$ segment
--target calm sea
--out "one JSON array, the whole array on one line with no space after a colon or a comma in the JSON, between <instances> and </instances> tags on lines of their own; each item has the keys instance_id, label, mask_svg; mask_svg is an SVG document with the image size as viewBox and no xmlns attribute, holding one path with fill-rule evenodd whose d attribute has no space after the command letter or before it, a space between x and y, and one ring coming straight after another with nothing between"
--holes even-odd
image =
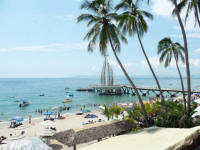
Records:
<instances>
[{"instance_id":1,"label":"calm sea","mask_svg":"<svg viewBox=\"0 0 200 150\"><path fill-rule=\"evenodd\" d=\"M85 88L89 86L87 85L94 84L99 84L99 79L94 77L86 78L87 77L81 78L43 78L39 79L39 78L32 79L28 78L12 79L0 79L0 120L6 120L15 116L22 116L26 118L28 117L28 113L35 117L41 115L35 112L36 109L49 109L55 106L63 106L62 101L66 99L66 92L65 88L69 88L68 91L74 94L73 98L71 103L65 104L66 105L72 105L70 112L75 112L80 110L81 105L87 105L88 107L93 104L111 104L119 102L128 102L132 101L137 100L136 97L130 95L114 96L100 96L96 93L90 92L77 92L76 89L79 88ZM180 82L178 78L159 78L162 87L169 88L180 88ZM139 86L156 87L154 80L151 78L135 78L134 81ZM15 102L17 100L22 100L27 98L31 103L28 107L19 108L19 103ZM200 79L196 78L192 78L192 89L200 89ZM123 78L118 78L114 80L116 84L127 84L127 81ZM44 93L46 96L39 96ZM147 99L144 96L143 99Z\"/></svg>"}]
</instances>

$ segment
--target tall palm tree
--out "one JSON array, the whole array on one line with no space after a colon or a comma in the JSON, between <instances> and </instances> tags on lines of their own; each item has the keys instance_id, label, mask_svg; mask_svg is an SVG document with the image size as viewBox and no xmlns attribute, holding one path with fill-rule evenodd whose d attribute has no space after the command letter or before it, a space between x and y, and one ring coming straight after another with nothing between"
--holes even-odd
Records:
<instances>
[{"instance_id":1,"label":"tall palm tree","mask_svg":"<svg viewBox=\"0 0 200 150\"><path fill-rule=\"evenodd\" d=\"M152 21L153 17L152 14L143 10L140 10L139 8L139 4L140 0L136 0L135 4L133 1L134 0L123 0L114 8L117 10L122 9L126 12L123 12L120 16L118 20L119 26L125 34L126 33L128 32L129 35L132 36L136 33L141 47L143 53L150 69L156 82L158 89L159 89L162 101L164 101L164 96L163 96L161 88L159 82L157 78L150 62L147 55L142 42L141 39L141 38L148 29L148 26L146 21L145 18L151 19Z\"/></svg>"},{"instance_id":2,"label":"tall palm tree","mask_svg":"<svg viewBox=\"0 0 200 150\"><path fill-rule=\"evenodd\" d=\"M178 19L179 24L181 29L182 34L184 43L184 48L186 67L187 83L188 92L187 105L188 106L187 109L187 113L188 117L190 117L189 114L190 116L190 111L191 95L191 86L190 73L189 58L188 50L187 39L185 30L182 20L180 16L180 11L179 13L178 7L177 0L169 0L174 4L175 8L175 12Z\"/></svg>"},{"instance_id":3,"label":"tall palm tree","mask_svg":"<svg viewBox=\"0 0 200 150\"><path fill-rule=\"evenodd\" d=\"M200 16L199 18L200 12L200 1L198 0L182 0L178 5L178 9L180 12L183 11L184 8L187 7L187 9L185 17L185 24L186 24L188 17L191 12L194 12L195 22L195 26L197 21L198 24L200 28ZM173 14L176 14L175 10L174 9Z\"/></svg>"},{"instance_id":4,"label":"tall palm tree","mask_svg":"<svg viewBox=\"0 0 200 150\"><path fill-rule=\"evenodd\" d=\"M186 101L184 91L184 87L181 71L180 71L178 63L180 59L183 63L185 62L184 53L184 47L180 44L176 42L177 43L173 43L173 41L169 38L163 38L160 42L159 40L158 46L158 50L157 52L160 56L160 62L162 63L164 60L164 66L166 67L170 66L172 59L173 57L175 60L176 66L179 74L182 90L183 96L184 108L186 111Z\"/></svg>"},{"instance_id":5,"label":"tall palm tree","mask_svg":"<svg viewBox=\"0 0 200 150\"><path fill-rule=\"evenodd\" d=\"M99 43L99 49L100 51L104 56L107 52L108 45L109 43L116 59L120 66L125 76L134 90L136 94L141 105L142 110L145 117L146 124L148 127L148 120L146 111L143 103L139 93L135 85L132 81L124 67L121 62L117 54L119 52L120 52L121 47L120 40L123 42L127 43L127 41L125 37L114 23L116 21L117 15L117 14L112 12L111 4L111 0L92 0L94 1L85 0L81 6L81 9L86 9L91 11L93 13L89 14L84 14L80 15L77 19L77 22L86 21L88 26L92 25L91 29L89 31L84 38L90 40L88 46L88 51L92 52L95 46Z\"/></svg>"}]
</instances>

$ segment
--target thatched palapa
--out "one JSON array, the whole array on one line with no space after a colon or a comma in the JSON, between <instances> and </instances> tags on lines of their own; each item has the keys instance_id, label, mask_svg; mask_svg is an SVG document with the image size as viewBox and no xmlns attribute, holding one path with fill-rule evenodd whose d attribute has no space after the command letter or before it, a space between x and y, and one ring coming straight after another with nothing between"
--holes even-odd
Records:
<instances>
[{"instance_id":1,"label":"thatched palapa","mask_svg":"<svg viewBox=\"0 0 200 150\"><path fill-rule=\"evenodd\" d=\"M96 127L92 127L87 129L80 130L76 132L72 129L66 131L60 132L56 134L51 138L53 138L66 145L70 147L73 146L84 143L87 143L92 141L97 140L113 135L117 135L125 133L129 131L134 128L135 128L135 125L132 123L128 121L120 121Z\"/></svg>"}]
</instances>

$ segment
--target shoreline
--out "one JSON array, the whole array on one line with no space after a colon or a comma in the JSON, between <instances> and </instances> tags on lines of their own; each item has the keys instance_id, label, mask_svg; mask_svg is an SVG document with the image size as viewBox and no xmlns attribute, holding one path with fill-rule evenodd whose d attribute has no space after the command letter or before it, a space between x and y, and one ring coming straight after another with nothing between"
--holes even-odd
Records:
<instances>
[{"instance_id":1,"label":"shoreline","mask_svg":"<svg viewBox=\"0 0 200 150\"><path fill-rule=\"evenodd\" d=\"M38 136L39 129L40 130L44 128L44 125L42 125L43 119L46 117L44 116L42 117L38 117L31 120L31 124L29 124L29 120L27 119L26 118L23 122L22 121L23 125L16 128L9 128L10 124L10 122L9 121L3 122L0 123L0 135L2 136L9 137L10 134L18 134L22 131L25 131L25 136L29 138L31 137ZM67 117L64 119L58 120L60 119L55 119L53 126L56 128L56 132L58 132L70 129L78 129L88 125L82 125L83 122L86 122L90 120L96 120L102 118L100 119L106 120L105 116L100 113L102 112L98 111L91 111L90 114L95 114L99 116L99 118L93 119L88 119L83 117L87 114L87 113L83 115L77 115L74 113L66 113L61 115Z\"/></svg>"}]
</instances>

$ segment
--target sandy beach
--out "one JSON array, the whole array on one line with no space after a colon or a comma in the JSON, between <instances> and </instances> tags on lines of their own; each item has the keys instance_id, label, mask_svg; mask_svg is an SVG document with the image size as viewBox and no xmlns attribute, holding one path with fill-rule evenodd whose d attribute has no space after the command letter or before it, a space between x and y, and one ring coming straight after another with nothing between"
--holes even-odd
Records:
<instances>
[{"instance_id":1,"label":"sandy beach","mask_svg":"<svg viewBox=\"0 0 200 150\"><path fill-rule=\"evenodd\" d=\"M36 118L32 119L31 124L29 124L28 120L24 120L23 123L23 125L16 128L9 128L10 124L10 122L8 122L0 123L0 135L3 136L8 137L11 135L9 134L17 135L21 133L23 131L25 131L25 138L29 138L37 136L38 138L39 136L39 131L46 127L45 126L43 123L44 121L42 120L46 117L44 116L45 117ZM101 119L105 120L106 118L101 113L97 111L92 111L94 112L90 112L90 114L94 114L98 116L98 118L94 119L90 119L84 118L85 115L66 114L65 114L61 116L65 116L66 118L61 120L55 119L54 123L51 126L56 128L56 132L64 131L69 129L73 129L77 130L84 127L91 126L89 125L82 125L83 122L88 122L89 120L98 121L96 120ZM57 149L56 146L61 145L62 145L63 148L61 149L71 149L55 140L51 140L50 145L53 145L54 148L52 149ZM82 147L81 144L80 146Z\"/></svg>"}]
</instances>

